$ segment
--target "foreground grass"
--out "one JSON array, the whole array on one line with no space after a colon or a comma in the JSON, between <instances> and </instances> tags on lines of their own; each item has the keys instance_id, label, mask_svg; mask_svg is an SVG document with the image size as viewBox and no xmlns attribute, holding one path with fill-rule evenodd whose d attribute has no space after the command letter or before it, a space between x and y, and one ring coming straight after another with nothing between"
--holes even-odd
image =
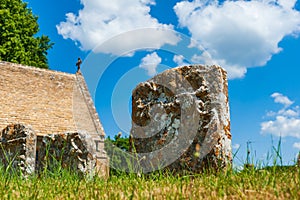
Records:
<instances>
[{"instance_id":1,"label":"foreground grass","mask_svg":"<svg viewBox=\"0 0 300 200\"><path fill-rule=\"evenodd\" d=\"M75 175L65 172L59 174L49 175L43 175L40 177L30 177L26 179L20 177L16 175L1 173L0 178L0 199L193 199L197 198L214 199L261 199L265 198L272 199L299 199L300 195L300 169L295 167L274 167L269 169L257 170L252 169L240 172L234 172L230 171L214 174L203 174L195 176L184 176L178 177L164 174L159 174L139 177L134 174L128 175L111 176L108 180L97 179L91 180L86 180Z\"/></svg>"}]
</instances>

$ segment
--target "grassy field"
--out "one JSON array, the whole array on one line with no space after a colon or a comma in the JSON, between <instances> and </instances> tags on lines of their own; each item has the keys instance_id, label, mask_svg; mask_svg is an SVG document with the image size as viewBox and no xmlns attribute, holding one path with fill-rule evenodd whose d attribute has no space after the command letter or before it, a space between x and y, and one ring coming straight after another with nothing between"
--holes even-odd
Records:
<instances>
[{"instance_id":1,"label":"grassy field","mask_svg":"<svg viewBox=\"0 0 300 200\"><path fill-rule=\"evenodd\" d=\"M232 169L216 173L204 173L195 175L177 176L161 172L157 172L146 175L140 175L124 173L119 173L113 170L109 178L106 180L98 178L88 178L70 172L61 168L61 165L51 168L52 171L44 171L39 175L30 176L26 178L20 176L18 172L11 171L11 167L0 167L0 200L5 199L20 199L24 200L29 199L130 199L266 199L300 199L300 166L282 166L281 143L281 139L277 146L272 148L270 156L267 156L265 163L256 163L257 169L252 164L255 159L250 157L250 148L248 148L246 161L241 161L246 168L240 171ZM271 164L274 167L263 167Z\"/></svg>"},{"instance_id":2,"label":"grassy field","mask_svg":"<svg viewBox=\"0 0 300 200\"><path fill-rule=\"evenodd\" d=\"M300 168L296 167L271 167L258 170L250 169L239 172L230 171L213 174L204 174L193 176L184 176L178 177L166 174L158 174L138 176L134 174L127 174L113 175L107 180L97 179L87 180L78 176L62 170L58 173L52 173L44 174L39 177L29 177L25 179L15 175L6 173L1 169L0 182L0 199L194 199L198 198L203 199L300 199Z\"/></svg>"}]
</instances>

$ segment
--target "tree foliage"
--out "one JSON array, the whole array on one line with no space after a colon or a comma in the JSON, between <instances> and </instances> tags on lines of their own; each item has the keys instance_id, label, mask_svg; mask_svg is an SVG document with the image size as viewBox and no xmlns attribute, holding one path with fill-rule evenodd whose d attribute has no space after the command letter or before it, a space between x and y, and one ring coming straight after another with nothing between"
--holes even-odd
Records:
<instances>
[{"instance_id":1,"label":"tree foliage","mask_svg":"<svg viewBox=\"0 0 300 200\"><path fill-rule=\"evenodd\" d=\"M17 63L44 68L48 68L47 52L53 45L48 37L43 35L39 37L34 36L39 32L39 26L37 22L38 17L33 14L31 9L27 8L27 3L25 3L21 0L0 0L0 60Z\"/></svg>"},{"instance_id":2,"label":"tree foliage","mask_svg":"<svg viewBox=\"0 0 300 200\"><path fill-rule=\"evenodd\" d=\"M127 137L121 137L121 133L118 133L120 134L114 136L114 139L111 139L108 135L108 138L106 140L117 147L124 151L129 151L130 145L129 138Z\"/></svg>"},{"instance_id":3,"label":"tree foliage","mask_svg":"<svg viewBox=\"0 0 300 200\"><path fill-rule=\"evenodd\" d=\"M109 158L110 166L110 174L113 175L118 175L123 174L126 170L130 169L130 160L127 160L130 158L128 153L130 146L130 141L128 137L121 137L121 133L118 133L120 134L114 136L114 140L109 137L105 140L105 151L106 151Z\"/></svg>"}]
</instances>

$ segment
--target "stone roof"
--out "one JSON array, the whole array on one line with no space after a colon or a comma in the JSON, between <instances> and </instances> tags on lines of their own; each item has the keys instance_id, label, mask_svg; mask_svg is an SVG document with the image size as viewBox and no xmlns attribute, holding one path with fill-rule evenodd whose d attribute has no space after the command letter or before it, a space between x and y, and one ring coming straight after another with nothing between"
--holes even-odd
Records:
<instances>
[{"instance_id":1,"label":"stone roof","mask_svg":"<svg viewBox=\"0 0 300 200\"><path fill-rule=\"evenodd\" d=\"M94 105L83 77L80 73L72 74L50 70L43 69L0 61L0 130L4 129L8 125L14 123L19 123L31 126L37 135L53 134L74 131L87 131L90 135L104 139L104 132Z\"/></svg>"}]
</instances>

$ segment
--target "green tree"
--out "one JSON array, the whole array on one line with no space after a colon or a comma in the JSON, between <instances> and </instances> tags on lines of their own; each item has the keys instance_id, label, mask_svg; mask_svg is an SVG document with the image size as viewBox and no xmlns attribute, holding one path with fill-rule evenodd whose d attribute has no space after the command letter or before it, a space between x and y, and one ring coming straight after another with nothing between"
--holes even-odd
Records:
<instances>
[{"instance_id":1,"label":"green tree","mask_svg":"<svg viewBox=\"0 0 300 200\"><path fill-rule=\"evenodd\" d=\"M31 9L27 8L27 3L25 3L21 0L0 0L0 60L17 63L44 68L48 68L47 52L53 45L48 37L43 35L39 37L34 36L39 32L39 26L37 22L38 17L33 14Z\"/></svg>"},{"instance_id":2,"label":"green tree","mask_svg":"<svg viewBox=\"0 0 300 200\"><path fill-rule=\"evenodd\" d=\"M121 137L121 131L119 134L114 136L114 139L112 139L108 136L105 141L105 151L106 151L109 158L110 166L110 174L113 175L120 175L124 173L125 173L124 169L130 169L130 162L128 154L130 143L129 138L127 137Z\"/></svg>"},{"instance_id":3,"label":"green tree","mask_svg":"<svg viewBox=\"0 0 300 200\"><path fill-rule=\"evenodd\" d=\"M111 139L108 135L108 138L106 140L117 147L124 151L129 151L130 146L130 142L128 137L121 137L122 135L120 131L117 136L116 134L114 137L114 139Z\"/></svg>"}]
</instances>

